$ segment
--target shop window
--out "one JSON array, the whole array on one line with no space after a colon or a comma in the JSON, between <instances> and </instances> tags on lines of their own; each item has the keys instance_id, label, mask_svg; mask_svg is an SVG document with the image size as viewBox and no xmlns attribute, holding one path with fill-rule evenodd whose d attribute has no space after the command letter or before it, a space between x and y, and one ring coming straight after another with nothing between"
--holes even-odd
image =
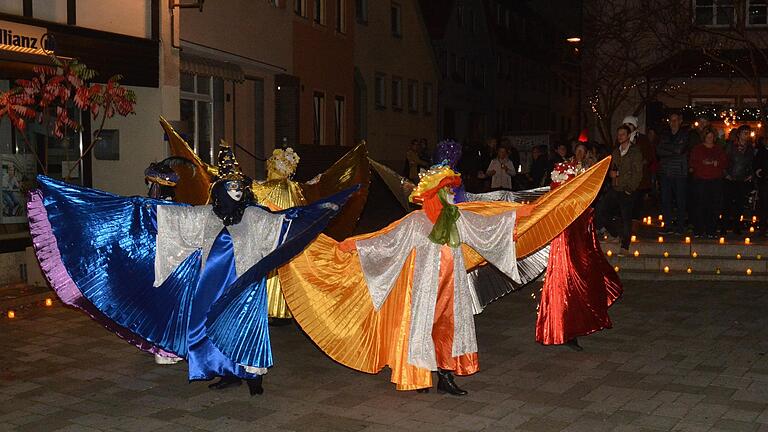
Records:
<instances>
[{"instance_id":1,"label":"shop window","mask_svg":"<svg viewBox=\"0 0 768 432\"><path fill-rule=\"evenodd\" d=\"M316 145L325 145L325 95L321 92L315 92L313 96L313 143Z\"/></svg>"},{"instance_id":2,"label":"shop window","mask_svg":"<svg viewBox=\"0 0 768 432\"><path fill-rule=\"evenodd\" d=\"M356 0L356 8L355 10L356 14L356 18L358 22L363 24L367 24L368 20L368 0Z\"/></svg>"},{"instance_id":3,"label":"shop window","mask_svg":"<svg viewBox=\"0 0 768 432\"><path fill-rule=\"evenodd\" d=\"M409 79L408 86L408 105L409 111L414 113L418 111L418 82Z\"/></svg>"},{"instance_id":4,"label":"shop window","mask_svg":"<svg viewBox=\"0 0 768 432\"><path fill-rule=\"evenodd\" d=\"M334 144L338 146L344 145L344 135L345 113L345 98L342 96L336 96L334 106L335 110L334 111Z\"/></svg>"},{"instance_id":5,"label":"shop window","mask_svg":"<svg viewBox=\"0 0 768 432\"><path fill-rule=\"evenodd\" d=\"M397 3L391 3L391 31L393 36L398 37L402 37L402 27L401 6Z\"/></svg>"},{"instance_id":6,"label":"shop window","mask_svg":"<svg viewBox=\"0 0 768 432\"><path fill-rule=\"evenodd\" d=\"M106 130L102 130L102 131L98 141L94 147L94 155L97 160L119 160L120 151L119 150L119 130L114 129Z\"/></svg>"},{"instance_id":7,"label":"shop window","mask_svg":"<svg viewBox=\"0 0 768 432\"><path fill-rule=\"evenodd\" d=\"M204 76L182 73L181 80L180 105L180 119L176 129L200 157L204 161L208 163L214 163L215 159L214 116L214 79L209 76Z\"/></svg>"},{"instance_id":8,"label":"shop window","mask_svg":"<svg viewBox=\"0 0 768 432\"><path fill-rule=\"evenodd\" d=\"M375 76L375 94L374 100L376 108L380 109L384 109L386 106L386 92L385 75L378 72Z\"/></svg>"},{"instance_id":9,"label":"shop window","mask_svg":"<svg viewBox=\"0 0 768 432\"><path fill-rule=\"evenodd\" d=\"M37 19L54 22L65 24L67 23L67 2L58 0L32 0L32 7L33 17Z\"/></svg>"},{"instance_id":10,"label":"shop window","mask_svg":"<svg viewBox=\"0 0 768 432\"><path fill-rule=\"evenodd\" d=\"M336 0L336 31L339 33L346 33L346 0Z\"/></svg>"},{"instance_id":11,"label":"shop window","mask_svg":"<svg viewBox=\"0 0 768 432\"><path fill-rule=\"evenodd\" d=\"M392 77L392 107L397 110L401 110L403 106L402 96L403 88L403 83L401 78L397 77Z\"/></svg>"},{"instance_id":12,"label":"shop window","mask_svg":"<svg viewBox=\"0 0 768 432\"><path fill-rule=\"evenodd\" d=\"M23 0L0 0L0 12L9 14L14 15L23 15L24 8L23 7Z\"/></svg>"}]
</instances>

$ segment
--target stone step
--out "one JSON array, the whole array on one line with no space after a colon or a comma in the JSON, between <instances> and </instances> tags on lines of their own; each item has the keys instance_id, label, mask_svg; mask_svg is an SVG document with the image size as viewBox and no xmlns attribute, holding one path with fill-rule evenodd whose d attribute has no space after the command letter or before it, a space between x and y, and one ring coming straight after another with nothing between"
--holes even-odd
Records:
<instances>
[{"instance_id":1,"label":"stone step","mask_svg":"<svg viewBox=\"0 0 768 432\"><path fill-rule=\"evenodd\" d=\"M626 270L642 270L663 272L665 267L673 271L685 271L689 268L698 272L716 272L717 270L741 273L746 275L749 268L752 275L764 274L768 275L768 260L751 258L733 259L726 259L719 257L680 257L642 256L636 257L632 256L626 257L608 257L609 262L613 265Z\"/></svg>"},{"instance_id":2,"label":"stone step","mask_svg":"<svg viewBox=\"0 0 768 432\"><path fill-rule=\"evenodd\" d=\"M689 281L696 280L704 282L721 281L767 282L768 282L768 274L754 275L748 276L743 273L723 271L719 274L712 272L697 272L687 273L686 271L672 270L668 273L654 271L636 270L622 270L620 269L618 273L621 279L628 280L667 281L672 280ZM710 287L715 285L705 284L704 286Z\"/></svg>"}]
</instances>

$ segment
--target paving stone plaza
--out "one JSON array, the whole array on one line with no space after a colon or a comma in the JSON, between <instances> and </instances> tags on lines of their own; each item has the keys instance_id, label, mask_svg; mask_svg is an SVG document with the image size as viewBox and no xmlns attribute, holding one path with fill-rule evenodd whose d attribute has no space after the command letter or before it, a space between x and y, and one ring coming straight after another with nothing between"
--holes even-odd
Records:
<instances>
[{"instance_id":1,"label":"paving stone plaza","mask_svg":"<svg viewBox=\"0 0 768 432\"><path fill-rule=\"evenodd\" d=\"M465 397L453 397L436 393L396 392L386 370L377 376L358 373L335 363L318 350L294 325L271 328L275 365L264 380L265 395L250 398L246 386L216 392L208 390L205 382L186 383L186 364L157 366L152 358L120 340L80 312L62 306L38 307L20 312L15 319L0 322L0 431L442 431L768 431L768 291L762 283L673 281L627 281L624 296L611 311L615 328L579 340L585 351L575 352L563 347L541 347L534 342L536 300L530 296L538 288L512 294L491 305L476 318L482 372L458 380L470 393Z\"/></svg>"}]
</instances>

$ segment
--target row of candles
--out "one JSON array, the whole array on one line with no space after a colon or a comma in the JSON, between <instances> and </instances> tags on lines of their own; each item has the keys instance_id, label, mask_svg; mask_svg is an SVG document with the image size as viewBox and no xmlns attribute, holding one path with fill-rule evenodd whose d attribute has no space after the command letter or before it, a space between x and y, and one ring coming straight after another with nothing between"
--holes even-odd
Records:
<instances>
[{"instance_id":1,"label":"row of candles","mask_svg":"<svg viewBox=\"0 0 768 432\"><path fill-rule=\"evenodd\" d=\"M15 319L17 316L16 310L10 309L6 311L5 316L9 319ZM42 304L46 307L52 307L54 303L52 298L46 298Z\"/></svg>"},{"instance_id":2,"label":"row of candles","mask_svg":"<svg viewBox=\"0 0 768 432\"><path fill-rule=\"evenodd\" d=\"M663 273L670 273L671 270L669 266L664 266L662 270ZM745 272L746 276L751 276L753 272L752 268L747 268ZM692 267L687 267L686 269L686 273L690 274L694 273ZM715 268L715 274L719 275L722 273L721 272L720 268ZM614 268L614 269L617 273L620 271L620 267L617 264Z\"/></svg>"}]
</instances>

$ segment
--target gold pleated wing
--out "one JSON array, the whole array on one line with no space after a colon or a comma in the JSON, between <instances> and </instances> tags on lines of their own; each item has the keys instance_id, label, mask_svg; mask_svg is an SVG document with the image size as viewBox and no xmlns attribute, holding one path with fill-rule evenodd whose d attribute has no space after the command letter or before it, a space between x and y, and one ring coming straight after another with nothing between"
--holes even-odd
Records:
<instances>
[{"instance_id":1,"label":"gold pleated wing","mask_svg":"<svg viewBox=\"0 0 768 432\"><path fill-rule=\"evenodd\" d=\"M357 184L361 185L360 189L350 197L343 208L331 222L324 232L333 238L341 240L351 235L357 223L365 205L367 199L370 181L370 168L367 149L364 140L347 153L322 174L307 182L301 183L303 195L309 203L327 197Z\"/></svg>"},{"instance_id":2,"label":"gold pleated wing","mask_svg":"<svg viewBox=\"0 0 768 432\"><path fill-rule=\"evenodd\" d=\"M212 184L217 173L216 167L209 165L202 161L199 157L183 138L179 135L167 121L161 115L160 123L168 137L171 155L176 156L183 157L191 161L195 167L195 171L181 169L178 173L180 178L175 191L177 201L194 205L203 205L207 203L209 198L209 192Z\"/></svg>"},{"instance_id":3,"label":"gold pleated wing","mask_svg":"<svg viewBox=\"0 0 768 432\"><path fill-rule=\"evenodd\" d=\"M391 379L401 391L426 387L432 383L430 371L410 366L407 361L412 281L416 253L411 252L392 290L379 311L374 310L356 250L348 252L339 243L327 236L322 235L299 255L279 270L284 296L296 320L317 345L333 359L351 368L368 373L377 373L387 364L392 371ZM518 210L517 239L517 253L521 257L533 252L546 244L581 214L595 198L603 182L610 160L605 159L588 171L553 191L543 196L532 205L498 202L467 203L459 204L461 209L488 215L498 214L509 210ZM468 268L483 264L484 260L474 251L465 246L465 258ZM402 219L377 232L355 237L347 241L374 237L388 232L396 227Z\"/></svg>"}]
</instances>

